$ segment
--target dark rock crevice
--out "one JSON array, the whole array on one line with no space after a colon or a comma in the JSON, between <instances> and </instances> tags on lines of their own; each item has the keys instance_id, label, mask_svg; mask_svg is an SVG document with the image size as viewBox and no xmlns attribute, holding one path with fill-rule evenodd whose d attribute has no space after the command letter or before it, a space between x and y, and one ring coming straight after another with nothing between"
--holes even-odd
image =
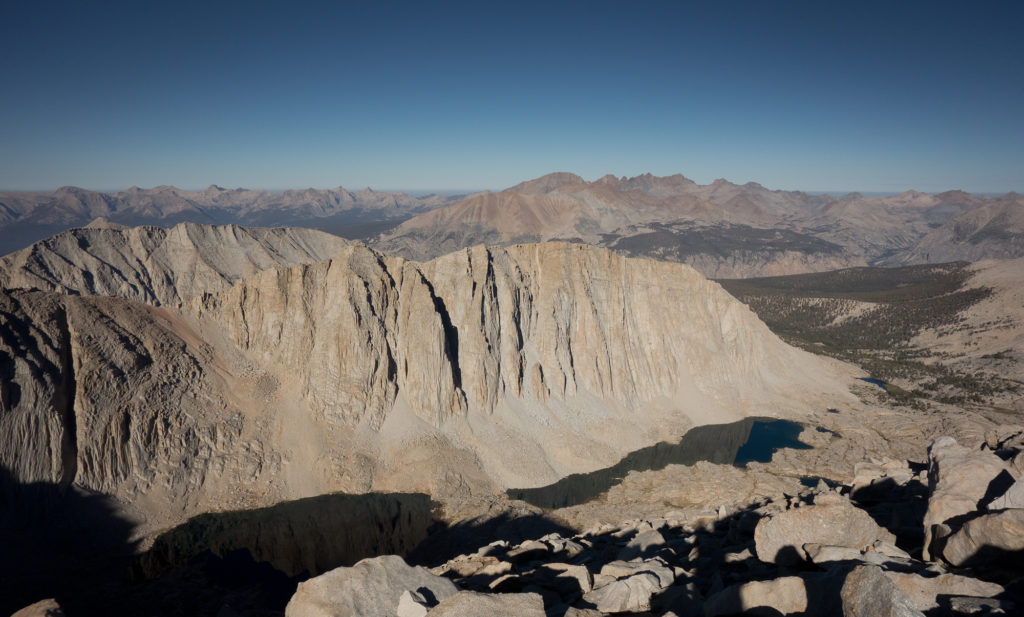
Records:
<instances>
[{"instance_id":1,"label":"dark rock crevice","mask_svg":"<svg viewBox=\"0 0 1024 617\"><path fill-rule=\"evenodd\" d=\"M61 458L62 470L59 485L66 488L73 483L77 474L78 447L77 436L77 422L75 410L77 388L74 365L74 354L69 319L66 306L59 316L58 346L60 351L60 381L53 397L53 407L61 417L63 429L61 444Z\"/></svg>"},{"instance_id":2,"label":"dark rock crevice","mask_svg":"<svg viewBox=\"0 0 1024 617\"><path fill-rule=\"evenodd\" d=\"M456 390L462 390L462 377L459 359L459 337L458 328L454 326L444 301L436 292L432 284L426 277L421 275L421 279L427 288L436 311L441 321L444 337L444 349L445 355L451 367L453 385Z\"/></svg>"}]
</instances>

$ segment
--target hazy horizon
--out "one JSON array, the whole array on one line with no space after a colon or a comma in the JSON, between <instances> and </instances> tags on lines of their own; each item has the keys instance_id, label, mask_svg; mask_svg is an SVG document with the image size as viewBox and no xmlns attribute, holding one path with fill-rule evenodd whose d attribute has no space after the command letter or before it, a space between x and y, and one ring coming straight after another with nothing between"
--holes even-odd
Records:
<instances>
[{"instance_id":1,"label":"hazy horizon","mask_svg":"<svg viewBox=\"0 0 1024 617\"><path fill-rule=\"evenodd\" d=\"M1024 41L1015 30L1024 19L1024 4L1004 0L973 6L958 3L872 2L838 5L813 2L770 3L746 1L713 4L584 2L495 4L337 3L332 5L186 1L165 6L130 2L12 4L0 26L0 74L6 95L0 101L0 186L12 190L52 190L57 187L206 186L278 187L395 186L437 192L439 187L485 187L495 190L563 168L593 179L611 170L618 175L682 173L704 185L719 176L778 189L837 193L964 190L973 193L1024 191L1024 73Z\"/></svg>"},{"instance_id":2,"label":"hazy horizon","mask_svg":"<svg viewBox=\"0 0 1024 617\"><path fill-rule=\"evenodd\" d=\"M511 188L519 183L536 179L542 176L521 179L506 186L474 188L422 188L378 187L366 185L297 186L279 187L253 186L229 186L215 182L202 186L181 186L165 183L148 186L141 186L137 184L114 188L106 187L93 187L65 184L60 186L47 188L8 188L0 187L0 192L19 193L43 193L54 192L66 187L73 187L90 191L111 194L126 191L132 188L143 190L151 190L161 186L170 186L181 191L200 192L214 185L225 190L248 190L265 191L275 194L291 191L312 190L332 190L341 188L353 192L367 189L383 193L400 192L419 197L433 194L451 196L482 192L498 192ZM755 180L736 180L726 177L718 177L704 181L682 173L683 176L701 185L709 185L720 178L737 185L742 185L752 182L760 184L768 190L802 192L810 194L840 196L857 193L867 196L879 196L894 195L909 191L933 194L960 190L974 195L985 196L999 196L1014 192L1023 192L1012 189L1005 191L972 191L956 187L952 187L935 190L925 190L915 187L906 187L896 190L834 189L812 189L797 187L780 187L770 186ZM593 182L608 174L602 174L589 178L577 173L587 182ZM621 174L610 174L619 177L634 177ZM548 173L560 173L556 171Z\"/></svg>"},{"instance_id":3,"label":"hazy horizon","mask_svg":"<svg viewBox=\"0 0 1024 617\"><path fill-rule=\"evenodd\" d=\"M179 186L167 183L148 186L131 185L117 188L97 188L67 184L52 188L0 188L0 192L17 193L44 193L55 192L67 186L95 192L111 194L127 191L132 188L143 190L151 190L161 186L170 186L181 191L200 192L214 185L225 190L247 190L266 191L276 195L290 191L313 190L332 190L341 188L353 192L367 189L382 193L400 192L419 197L433 194L447 196L454 196L482 192L499 192L535 178L524 178L507 186L478 188L438 188L434 189L412 188L378 187L363 185L347 186L343 185L323 186L295 186L282 188L259 186L227 186L216 182L202 186ZM955 187L936 190L922 190L915 187L908 187L898 190L881 191L853 189L823 190L800 188L782 188L765 185L754 180L734 180L727 178L721 178L736 185L741 185L751 182L757 183L772 191L790 191L821 195L841 196L853 193L858 193L866 197L896 195L910 190L928 194L939 194L944 192L960 190L975 195L993 197L1021 191L969 191ZM708 185L720 178L704 181L700 181L683 173L683 176L701 185ZM592 182L608 174L602 174L591 178L581 176L586 182ZM620 174L610 174L619 177L634 177Z\"/></svg>"}]
</instances>

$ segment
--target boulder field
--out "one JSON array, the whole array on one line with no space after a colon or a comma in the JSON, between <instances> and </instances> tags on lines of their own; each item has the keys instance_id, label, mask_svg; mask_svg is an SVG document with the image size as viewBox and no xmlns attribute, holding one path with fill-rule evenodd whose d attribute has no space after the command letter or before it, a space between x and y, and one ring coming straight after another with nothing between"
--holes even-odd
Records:
<instances>
[{"instance_id":1,"label":"boulder field","mask_svg":"<svg viewBox=\"0 0 1024 617\"><path fill-rule=\"evenodd\" d=\"M820 481L815 488L756 502L743 510L688 517L680 513L595 526L581 533L553 532L516 542L498 538L470 552L447 556L440 542L430 545L438 551L413 553L428 566L410 566L396 556L374 557L302 582L286 608L286 617L427 617L469 615L600 617L605 615L716 616L731 615L873 616L1010 615L1024 609L1024 535L1021 528L1024 510L1012 501L1018 490L1024 433L1018 433L990 447L966 448L947 436L932 442L927 470L859 468L857 485L833 485ZM955 506L963 496L955 486L981 486L983 498L967 510ZM916 533L901 518L910 495L919 495ZM999 467L1013 482L995 482L987 463Z\"/></svg>"}]
</instances>

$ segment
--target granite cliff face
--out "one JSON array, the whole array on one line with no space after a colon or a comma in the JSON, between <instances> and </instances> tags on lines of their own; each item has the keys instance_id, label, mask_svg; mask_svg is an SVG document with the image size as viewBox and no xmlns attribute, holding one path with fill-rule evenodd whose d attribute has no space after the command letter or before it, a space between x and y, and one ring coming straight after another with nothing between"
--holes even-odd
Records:
<instances>
[{"instance_id":1,"label":"granite cliff face","mask_svg":"<svg viewBox=\"0 0 1024 617\"><path fill-rule=\"evenodd\" d=\"M392 421L404 409L430 434L469 451L498 484L529 485L611 461L626 451L660 439L672 439L692 424L733 420L755 412L787 413L787 405L823 393L843 397L824 361L784 345L743 306L687 266L624 258L606 250L559 243L491 249L475 247L423 264L382 256L361 246L348 247L330 260L311 265L265 271L220 294L200 297L191 305L199 324L215 324L224 338L264 366L292 366L292 383L317 415L333 426L363 427L383 434L385 448L408 437L408 422Z\"/></svg>"},{"instance_id":2,"label":"granite cliff face","mask_svg":"<svg viewBox=\"0 0 1024 617\"><path fill-rule=\"evenodd\" d=\"M436 495L486 494L501 488L545 485L567 474L608 466L626 453L661 440L676 440L689 426L755 415L796 415L852 402L847 387L851 369L791 348L780 341L740 303L685 265L625 258L605 249L558 243L491 249L474 247L423 264L385 256L359 245L346 246L324 261L264 270L227 286L230 276L193 277L195 295L161 296L147 286L154 303L182 302L176 307L148 305L117 297L78 297L43 291L7 290L0 300L0 369L3 373L0 462L20 482L47 481L110 494L133 509L146 533L204 511L253 507L330 492L415 491ZM131 286L108 286L108 292L138 297ZM218 238L223 227L201 230Z\"/></svg>"},{"instance_id":3,"label":"granite cliff face","mask_svg":"<svg viewBox=\"0 0 1024 617\"><path fill-rule=\"evenodd\" d=\"M115 298L62 296L44 292L10 291L0 295L0 365L4 374L0 418L0 463L19 484L39 482L110 494L156 525L167 524L198 510L243 505L250 500L233 498L250 490L251 483L279 464L279 457L262 447L259 385L225 364L209 346L204 344L170 311Z\"/></svg>"}]
</instances>

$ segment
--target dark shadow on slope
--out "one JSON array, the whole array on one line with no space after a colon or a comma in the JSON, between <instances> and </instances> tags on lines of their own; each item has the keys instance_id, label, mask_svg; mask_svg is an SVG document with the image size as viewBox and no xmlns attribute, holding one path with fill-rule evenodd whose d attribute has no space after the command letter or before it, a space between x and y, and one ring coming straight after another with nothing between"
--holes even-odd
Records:
<instances>
[{"instance_id":1,"label":"dark shadow on slope","mask_svg":"<svg viewBox=\"0 0 1024 617\"><path fill-rule=\"evenodd\" d=\"M660 470L671 464L691 465L699 461L708 461L713 463L744 465L753 461L768 462L775 451L781 448L807 449L811 447L799 441L798 436L802 429L801 425L791 421L762 418L749 418L729 424L699 426L688 431L677 444L663 442L630 453L614 466L583 474L573 474L548 486L526 489L508 489L507 494L510 498L525 501L539 507L552 509L582 504L595 498L623 480L630 471Z\"/></svg>"},{"instance_id":2,"label":"dark shadow on slope","mask_svg":"<svg viewBox=\"0 0 1024 617\"><path fill-rule=\"evenodd\" d=\"M121 602L126 614L143 614L170 617L228 614L258 617L282 614L299 582L337 567L351 565L362 559L384 554L404 555L425 538L434 521L435 504L427 495L414 493L373 493L360 495L330 494L285 502L266 508L199 515L159 536L148 551L135 560L131 568L132 585L122 591Z\"/></svg>"},{"instance_id":3,"label":"dark shadow on slope","mask_svg":"<svg viewBox=\"0 0 1024 617\"><path fill-rule=\"evenodd\" d=\"M404 555L426 538L434 520L433 514L434 502L427 495L414 493L402 494L369 493L360 495L330 494L281 503L270 507L250 510L202 514L160 535L148 552L138 559L133 569L137 578L150 578L179 567L206 551L221 557L238 550L247 550L256 562L265 562L289 576L313 576L339 566L350 565L364 558L384 554Z\"/></svg>"},{"instance_id":4,"label":"dark shadow on slope","mask_svg":"<svg viewBox=\"0 0 1024 617\"><path fill-rule=\"evenodd\" d=\"M450 525L442 522L435 524L427 538L407 555L407 561L411 564L433 567L442 564L458 555L476 551L480 547L496 541L505 541L512 545L521 543L526 540L539 538L552 533L571 536L574 531L551 517L535 514L520 516L508 513L502 513L494 517L480 516Z\"/></svg>"},{"instance_id":5,"label":"dark shadow on slope","mask_svg":"<svg viewBox=\"0 0 1024 617\"><path fill-rule=\"evenodd\" d=\"M928 504L928 489L926 485L915 479L901 485L890 478L860 488L852 493L851 497L858 506L866 511L878 525L897 536L897 546L916 558L920 558L924 541L924 530L923 523Z\"/></svg>"},{"instance_id":6,"label":"dark shadow on slope","mask_svg":"<svg viewBox=\"0 0 1024 617\"><path fill-rule=\"evenodd\" d=\"M298 583L313 575L378 554L406 554L425 538L434 521L434 502L424 494L323 495L254 510L200 515L160 535L147 553L136 556L136 545L130 541L134 524L119 513L119 505L113 498L46 483L21 484L0 468L0 614L8 614L42 599L55 597L69 615L80 616L120 614L176 617L223 614L261 616L281 615Z\"/></svg>"},{"instance_id":7,"label":"dark shadow on slope","mask_svg":"<svg viewBox=\"0 0 1024 617\"><path fill-rule=\"evenodd\" d=\"M974 554L964 561L963 567L974 568L983 571L998 570L1014 572L1018 577L1024 570L1024 550L1009 550L1004 547L989 545L983 545L978 547Z\"/></svg>"},{"instance_id":8,"label":"dark shadow on slope","mask_svg":"<svg viewBox=\"0 0 1024 617\"><path fill-rule=\"evenodd\" d=\"M977 508L984 511L991 502L1005 494L1010 487L1017 481L1008 471L1004 469L988 484L985 495L978 501Z\"/></svg>"},{"instance_id":9,"label":"dark shadow on slope","mask_svg":"<svg viewBox=\"0 0 1024 617\"><path fill-rule=\"evenodd\" d=\"M121 581L135 547L130 539L134 525L120 513L117 502L109 496L84 492L74 487L63 488L56 484L43 482L19 483L8 470L0 467L0 566L0 614L8 614L44 598L56 598L71 615L92 615L92 601L109 593Z\"/></svg>"}]
</instances>

